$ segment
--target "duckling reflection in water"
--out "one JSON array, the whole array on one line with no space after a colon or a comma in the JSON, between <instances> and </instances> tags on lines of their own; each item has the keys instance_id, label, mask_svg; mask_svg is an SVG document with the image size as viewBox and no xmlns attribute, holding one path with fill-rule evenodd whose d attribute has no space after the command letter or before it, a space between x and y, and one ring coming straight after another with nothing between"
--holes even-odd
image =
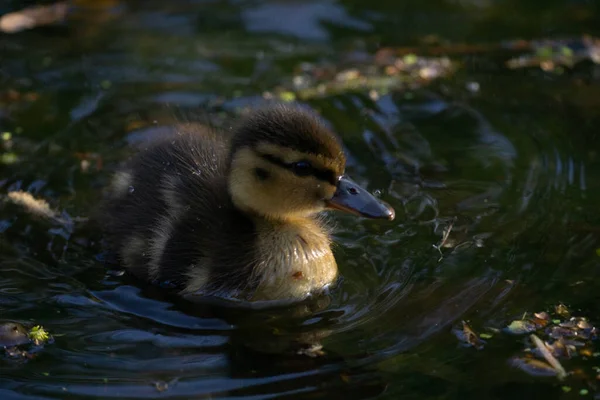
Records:
<instances>
[{"instance_id":1,"label":"duckling reflection in water","mask_svg":"<svg viewBox=\"0 0 600 400\"><path fill-rule=\"evenodd\" d=\"M317 119L306 111L284 105L255 111L241 122L231 136L208 128L183 132L152 142L115 175L104 202L102 218L109 242L128 271L149 282L168 282L184 295L209 295L255 302L273 300L297 301L322 291L337 280L338 268L331 250L330 232L320 213L331 208L370 218L393 220L394 211L344 175L346 161L340 140Z\"/></svg>"}]
</instances>

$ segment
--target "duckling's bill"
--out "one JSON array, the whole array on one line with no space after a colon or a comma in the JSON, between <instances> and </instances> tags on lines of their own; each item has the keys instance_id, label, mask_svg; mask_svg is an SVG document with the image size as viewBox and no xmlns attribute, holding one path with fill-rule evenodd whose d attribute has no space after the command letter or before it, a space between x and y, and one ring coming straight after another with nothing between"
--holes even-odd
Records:
<instances>
[{"instance_id":1,"label":"duckling's bill","mask_svg":"<svg viewBox=\"0 0 600 400\"><path fill-rule=\"evenodd\" d=\"M342 176L338 183L337 189L334 195L331 199L326 201L328 208L342 211L367 218L376 219L382 219L393 220L395 217L395 210L389 205L373 196L373 195L346 176Z\"/></svg>"}]
</instances>

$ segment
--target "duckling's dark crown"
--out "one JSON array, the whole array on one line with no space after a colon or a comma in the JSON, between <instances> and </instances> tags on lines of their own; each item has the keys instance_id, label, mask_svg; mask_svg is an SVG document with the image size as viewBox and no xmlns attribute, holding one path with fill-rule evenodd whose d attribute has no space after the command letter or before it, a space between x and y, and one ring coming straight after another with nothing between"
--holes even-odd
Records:
<instances>
[{"instance_id":1,"label":"duckling's dark crown","mask_svg":"<svg viewBox=\"0 0 600 400\"><path fill-rule=\"evenodd\" d=\"M286 106L278 106L257 111L243 121L238 127L232 140L232 154L243 147L255 148L258 144L266 143L288 148L304 153L320 155L330 159L344 159L343 149L339 138L322 124L316 117L306 111L297 108Z\"/></svg>"}]
</instances>

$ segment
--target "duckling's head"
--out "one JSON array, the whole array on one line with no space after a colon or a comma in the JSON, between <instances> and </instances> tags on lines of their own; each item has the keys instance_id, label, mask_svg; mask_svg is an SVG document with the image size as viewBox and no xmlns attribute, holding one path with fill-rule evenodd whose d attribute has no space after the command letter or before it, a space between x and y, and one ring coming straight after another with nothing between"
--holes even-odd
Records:
<instances>
[{"instance_id":1,"label":"duckling's head","mask_svg":"<svg viewBox=\"0 0 600 400\"><path fill-rule=\"evenodd\" d=\"M310 113L301 109L281 105L257 111L243 121L234 133L230 157L230 170L228 180L230 194L235 205L241 210L268 218L283 220L293 218L306 217L329 208L333 208L372 218L394 219L393 209L372 196L366 191L344 176L346 160L339 138Z\"/></svg>"}]
</instances>

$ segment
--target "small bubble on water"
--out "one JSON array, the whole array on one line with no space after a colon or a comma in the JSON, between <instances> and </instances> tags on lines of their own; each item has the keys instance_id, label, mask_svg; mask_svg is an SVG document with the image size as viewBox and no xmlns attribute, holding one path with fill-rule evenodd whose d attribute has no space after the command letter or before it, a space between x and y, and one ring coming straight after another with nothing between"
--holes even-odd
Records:
<instances>
[{"instance_id":1,"label":"small bubble on water","mask_svg":"<svg viewBox=\"0 0 600 400\"><path fill-rule=\"evenodd\" d=\"M128 189L128 193L130 194L134 193L135 189L133 186L129 186Z\"/></svg>"},{"instance_id":2,"label":"small bubble on water","mask_svg":"<svg viewBox=\"0 0 600 400\"><path fill-rule=\"evenodd\" d=\"M374 189L373 195L377 197L380 197L382 195L382 191L378 189L376 189L375 191Z\"/></svg>"}]
</instances>

